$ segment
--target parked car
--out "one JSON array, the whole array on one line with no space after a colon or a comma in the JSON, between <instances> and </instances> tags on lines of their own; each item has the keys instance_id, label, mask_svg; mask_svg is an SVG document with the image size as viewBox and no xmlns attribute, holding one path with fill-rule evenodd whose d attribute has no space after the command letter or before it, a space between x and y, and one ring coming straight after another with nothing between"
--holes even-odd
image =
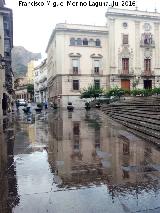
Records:
<instances>
[{"instance_id":1,"label":"parked car","mask_svg":"<svg viewBox=\"0 0 160 213\"><path fill-rule=\"evenodd\" d=\"M19 103L19 106L27 106L27 102L23 99L18 99Z\"/></svg>"}]
</instances>

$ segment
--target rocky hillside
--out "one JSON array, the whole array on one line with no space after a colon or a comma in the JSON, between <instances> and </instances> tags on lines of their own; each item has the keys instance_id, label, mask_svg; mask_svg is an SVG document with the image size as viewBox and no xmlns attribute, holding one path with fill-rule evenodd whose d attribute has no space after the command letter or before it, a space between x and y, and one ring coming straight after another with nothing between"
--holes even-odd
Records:
<instances>
[{"instance_id":1,"label":"rocky hillside","mask_svg":"<svg viewBox=\"0 0 160 213\"><path fill-rule=\"evenodd\" d=\"M15 77L25 76L24 75L26 74L27 70L27 63L32 60L37 60L41 58L41 54L39 53L33 53L25 49L24 47L20 46L15 46L12 50L12 68L15 75Z\"/></svg>"}]
</instances>

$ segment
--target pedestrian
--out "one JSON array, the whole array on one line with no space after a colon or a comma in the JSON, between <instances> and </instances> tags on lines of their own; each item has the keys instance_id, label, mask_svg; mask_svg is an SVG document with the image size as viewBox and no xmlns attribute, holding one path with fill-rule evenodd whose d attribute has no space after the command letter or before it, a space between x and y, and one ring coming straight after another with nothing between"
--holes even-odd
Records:
<instances>
[{"instance_id":1,"label":"pedestrian","mask_svg":"<svg viewBox=\"0 0 160 213\"><path fill-rule=\"evenodd\" d=\"M19 100L17 100L16 103L17 112L19 110L19 106L20 106Z\"/></svg>"},{"instance_id":2,"label":"pedestrian","mask_svg":"<svg viewBox=\"0 0 160 213\"><path fill-rule=\"evenodd\" d=\"M44 106L45 104L45 109L49 108L48 107L48 104L46 100L45 102Z\"/></svg>"},{"instance_id":3,"label":"pedestrian","mask_svg":"<svg viewBox=\"0 0 160 213\"><path fill-rule=\"evenodd\" d=\"M30 113L31 111L31 104L29 100L27 107L27 112Z\"/></svg>"}]
</instances>

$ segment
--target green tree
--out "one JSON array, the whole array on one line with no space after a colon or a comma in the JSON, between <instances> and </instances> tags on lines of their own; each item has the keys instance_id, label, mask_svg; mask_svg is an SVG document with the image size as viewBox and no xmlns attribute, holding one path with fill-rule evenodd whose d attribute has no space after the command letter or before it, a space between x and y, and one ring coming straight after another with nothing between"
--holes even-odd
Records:
<instances>
[{"instance_id":1,"label":"green tree","mask_svg":"<svg viewBox=\"0 0 160 213\"><path fill-rule=\"evenodd\" d=\"M112 96L119 97L117 98L121 99L119 98L125 94L129 94L129 91L123 89L116 86L117 87L112 88L105 92L104 96L105 94L105 96L110 98Z\"/></svg>"},{"instance_id":2,"label":"green tree","mask_svg":"<svg viewBox=\"0 0 160 213\"><path fill-rule=\"evenodd\" d=\"M91 85L87 88L84 88L81 92L81 98L92 98L96 99L98 97L103 94L103 89L101 88L99 88L93 85Z\"/></svg>"},{"instance_id":3,"label":"green tree","mask_svg":"<svg viewBox=\"0 0 160 213\"><path fill-rule=\"evenodd\" d=\"M34 93L34 85L32 84L28 84L27 87L27 94L28 92L31 96L31 99L33 99Z\"/></svg>"}]
</instances>

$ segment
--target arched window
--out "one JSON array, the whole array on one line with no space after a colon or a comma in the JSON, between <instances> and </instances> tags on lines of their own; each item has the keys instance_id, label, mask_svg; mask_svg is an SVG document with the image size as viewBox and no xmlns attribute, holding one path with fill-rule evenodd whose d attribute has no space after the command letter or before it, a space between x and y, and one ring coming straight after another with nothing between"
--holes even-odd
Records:
<instances>
[{"instance_id":1,"label":"arched window","mask_svg":"<svg viewBox=\"0 0 160 213\"><path fill-rule=\"evenodd\" d=\"M79 38L77 40L77 45L81 45L80 46L82 45L82 40L83 39Z\"/></svg>"},{"instance_id":2,"label":"arched window","mask_svg":"<svg viewBox=\"0 0 160 213\"><path fill-rule=\"evenodd\" d=\"M75 38L71 38L70 41L70 45L75 45Z\"/></svg>"},{"instance_id":3,"label":"arched window","mask_svg":"<svg viewBox=\"0 0 160 213\"><path fill-rule=\"evenodd\" d=\"M85 37L83 40L83 45L88 46L88 41Z\"/></svg>"},{"instance_id":4,"label":"arched window","mask_svg":"<svg viewBox=\"0 0 160 213\"><path fill-rule=\"evenodd\" d=\"M96 39L96 46L101 46L101 41L98 39Z\"/></svg>"},{"instance_id":5,"label":"arched window","mask_svg":"<svg viewBox=\"0 0 160 213\"><path fill-rule=\"evenodd\" d=\"M89 46L95 46L95 41L92 39L90 39L89 42Z\"/></svg>"}]
</instances>

